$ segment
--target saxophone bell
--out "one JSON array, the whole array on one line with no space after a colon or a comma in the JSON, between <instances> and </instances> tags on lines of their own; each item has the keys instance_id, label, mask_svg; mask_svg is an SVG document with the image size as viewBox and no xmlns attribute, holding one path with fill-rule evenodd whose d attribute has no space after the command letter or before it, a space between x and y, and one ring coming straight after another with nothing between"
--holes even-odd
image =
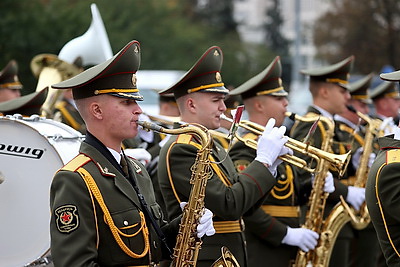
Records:
<instances>
[{"instance_id":1,"label":"saxophone bell","mask_svg":"<svg viewBox=\"0 0 400 267\"><path fill-rule=\"evenodd\" d=\"M221 249L221 252L222 256L215 261L211 266L214 267L238 267L240 266L233 254L231 253L227 247L223 246Z\"/></svg>"}]
</instances>

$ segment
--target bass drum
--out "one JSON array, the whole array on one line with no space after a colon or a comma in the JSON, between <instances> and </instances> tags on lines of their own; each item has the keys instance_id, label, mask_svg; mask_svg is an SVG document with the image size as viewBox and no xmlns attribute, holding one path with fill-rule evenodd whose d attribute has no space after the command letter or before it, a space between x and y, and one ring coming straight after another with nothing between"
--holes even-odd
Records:
<instances>
[{"instance_id":1,"label":"bass drum","mask_svg":"<svg viewBox=\"0 0 400 267\"><path fill-rule=\"evenodd\" d=\"M62 123L34 115L29 118L23 118L19 115L0 117L0 212L1 216L0 239L0 266L4 267L27 266L37 266L52 265L50 251L50 206L49 197L51 181L56 171L79 153L80 144L84 136L72 128Z\"/></svg>"}]
</instances>

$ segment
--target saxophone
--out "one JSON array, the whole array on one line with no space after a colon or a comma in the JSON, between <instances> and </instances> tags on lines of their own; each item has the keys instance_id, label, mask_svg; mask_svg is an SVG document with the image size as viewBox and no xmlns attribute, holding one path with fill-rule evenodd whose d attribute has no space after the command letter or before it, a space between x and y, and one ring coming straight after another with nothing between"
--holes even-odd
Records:
<instances>
[{"instance_id":1,"label":"saxophone","mask_svg":"<svg viewBox=\"0 0 400 267\"><path fill-rule=\"evenodd\" d=\"M197 237L197 228L199 221L205 210L204 202L206 185L208 179L212 174L211 163L209 157L212 147L212 139L208 129L203 126L198 124L184 125L177 129L168 129L153 123L144 121L137 121L144 129L156 131L162 133L175 135L185 133L191 133L197 136L200 140L201 148L197 153L195 162L191 168L192 174L190 180L192 186L187 204L184 208L182 217L173 253L173 257L172 266L181 267L196 266L199 251L203 241ZM212 266L224 267L233 266L239 266L235 258L226 247L222 247L222 255Z\"/></svg>"},{"instance_id":2,"label":"saxophone","mask_svg":"<svg viewBox=\"0 0 400 267\"><path fill-rule=\"evenodd\" d=\"M308 252L305 252L299 249L293 266L299 267L302 266L328 266L334 243L340 231L345 224L350 221L350 217L340 201L333 209L329 215L324 221L323 217L326 201L329 193L324 192L325 179L329 169L329 162L322 158L317 165L312 190L309 199L307 214L303 227L317 232L320 236L318 243L315 249ZM319 119L319 124L321 123L327 126L326 133L321 145L321 150L327 151L331 148L334 132L334 122L325 117L313 116L302 117L294 114L290 114L290 118L294 116L296 120L304 122L314 122Z\"/></svg>"},{"instance_id":3,"label":"saxophone","mask_svg":"<svg viewBox=\"0 0 400 267\"><path fill-rule=\"evenodd\" d=\"M367 123L365 136L364 139L363 150L359 166L356 172L355 177L355 181L354 186L359 187L365 188L369 170L368 163L370 154L372 153L373 143L374 137L380 134L381 121L377 119L373 119L366 115L356 110L352 106L348 106L349 110L357 114L357 116L363 120ZM348 206L345 206L349 213L352 219L351 223L354 228L358 230L361 230L367 227L371 220L365 201L361 206L359 211L354 210L354 208Z\"/></svg>"}]
</instances>

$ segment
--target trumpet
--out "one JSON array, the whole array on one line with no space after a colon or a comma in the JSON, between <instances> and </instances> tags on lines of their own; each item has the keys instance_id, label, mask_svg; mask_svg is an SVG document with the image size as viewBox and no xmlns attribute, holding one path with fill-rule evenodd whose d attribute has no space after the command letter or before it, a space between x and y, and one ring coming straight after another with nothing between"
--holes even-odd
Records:
<instances>
[{"instance_id":1,"label":"trumpet","mask_svg":"<svg viewBox=\"0 0 400 267\"><path fill-rule=\"evenodd\" d=\"M339 175L342 176L345 172L350 161L351 156L350 151L345 154L336 154L328 152L301 142L293 138L289 138L285 146L301 154L307 155L313 159L318 164L321 159L328 161L334 169L338 171ZM311 173L315 173L316 169L309 166L309 165L304 159L291 155L286 154L279 157L283 161L305 170ZM256 135L260 135L264 132L264 127L256 123L246 120L241 120L238 126L253 133ZM243 138L239 134L235 133L235 137L249 147L257 150L257 141L250 139ZM221 114L221 118L232 122L233 120Z\"/></svg>"}]
</instances>

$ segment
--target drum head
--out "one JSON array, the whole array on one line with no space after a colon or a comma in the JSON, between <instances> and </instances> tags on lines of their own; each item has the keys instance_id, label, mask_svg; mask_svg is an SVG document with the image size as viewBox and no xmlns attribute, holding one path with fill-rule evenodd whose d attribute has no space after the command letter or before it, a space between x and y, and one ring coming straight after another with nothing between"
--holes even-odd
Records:
<instances>
[{"instance_id":1,"label":"drum head","mask_svg":"<svg viewBox=\"0 0 400 267\"><path fill-rule=\"evenodd\" d=\"M49 229L50 213L49 194L51 182L55 172L78 153L80 141L54 141L45 137L43 132L47 132L47 135L73 136L73 134L59 127L55 124L47 122L35 122L27 123L23 121L0 118L0 183L0 207L1 220L0 235L0 266L21 266L30 263L44 255L50 249L50 233ZM69 155L60 155L62 150Z\"/></svg>"}]
</instances>

